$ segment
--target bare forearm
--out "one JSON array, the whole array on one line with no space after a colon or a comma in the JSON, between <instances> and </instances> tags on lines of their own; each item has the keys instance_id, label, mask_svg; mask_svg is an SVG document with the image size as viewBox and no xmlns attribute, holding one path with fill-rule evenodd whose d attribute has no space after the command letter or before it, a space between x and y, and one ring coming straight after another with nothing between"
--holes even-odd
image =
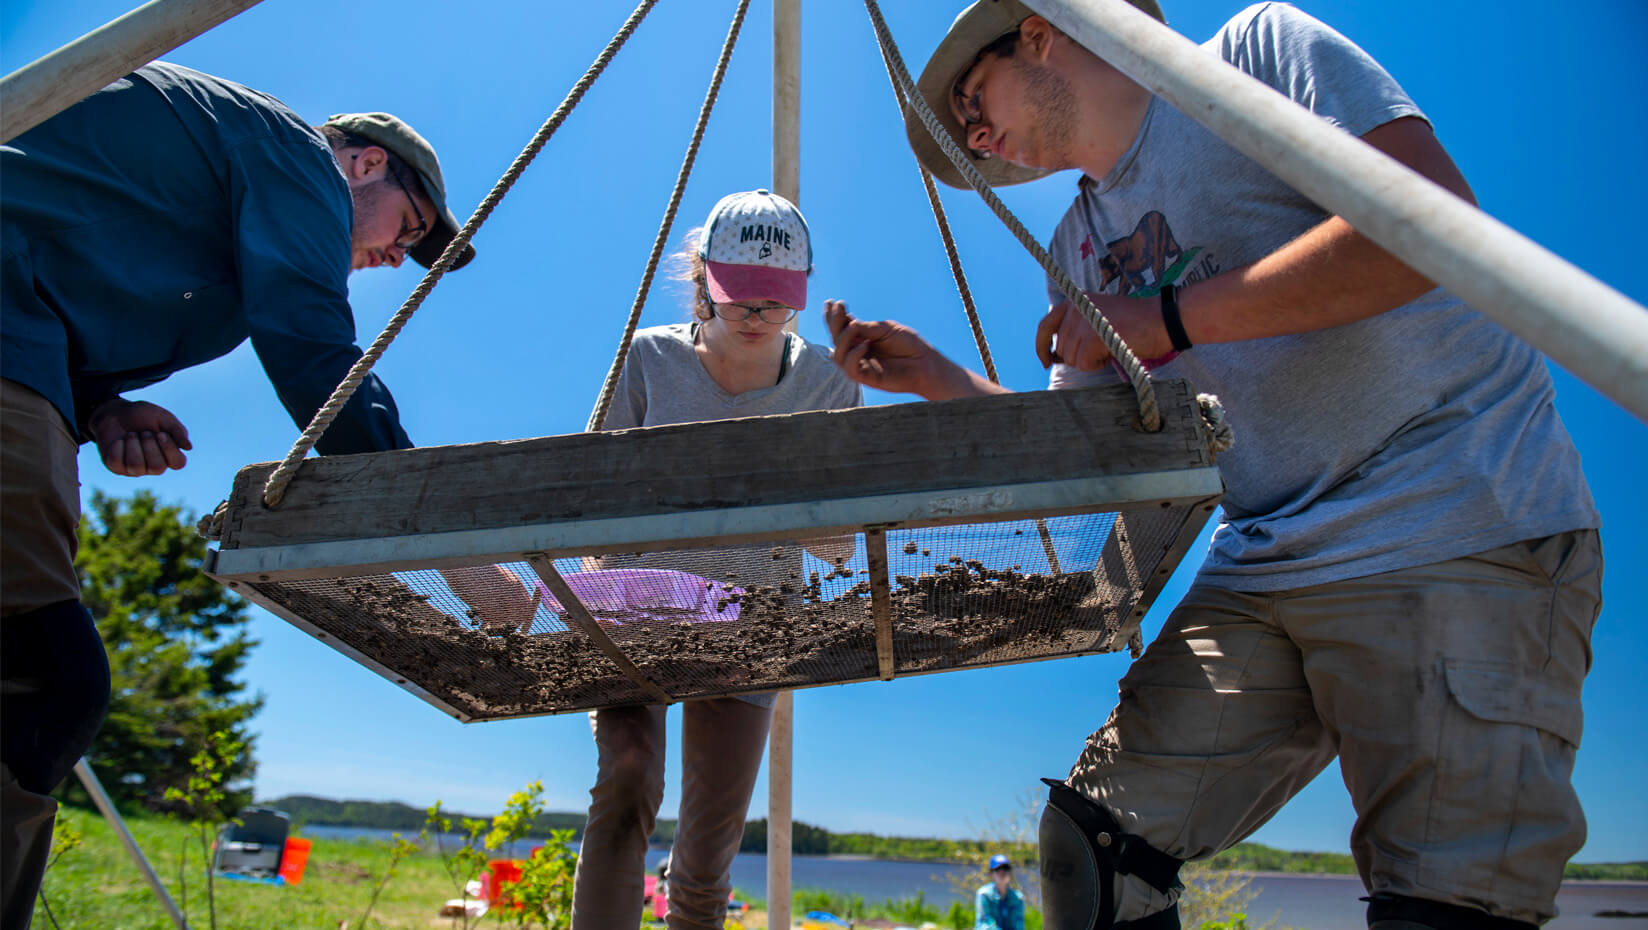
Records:
<instances>
[{"instance_id":1,"label":"bare forearm","mask_svg":"<svg viewBox=\"0 0 1648 930\"><path fill-rule=\"evenodd\" d=\"M993 382L983 375L952 362L939 378L934 379L929 386L919 392L923 398L930 401L1010 393L1011 390Z\"/></svg>"},{"instance_id":2,"label":"bare forearm","mask_svg":"<svg viewBox=\"0 0 1648 930\"><path fill-rule=\"evenodd\" d=\"M1179 290L1179 305L1187 337L1194 344L1233 342L1319 330L1359 321L1405 304L1433 288L1432 283L1355 230L1344 220L1334 216L1264 259Z\"/></svg>"},{"instance_id":3,"label":"bare forearm","mask_svg":"<svg viewBox=\"0 0 1648 930\"><path fill-rule=\"evenodd\" d=\"M1342 218L1332 216L1263 259L1179 290L1179 305L1187 336L1193 344L1239 341L1318 330L1355 322L1408 303L1434 287L1433 283L1357 231ZM1472 191L1424 121L1406 117L1378 127L1363 137L1368 143L1473 204Z\"/></svg>"}]
</instances>

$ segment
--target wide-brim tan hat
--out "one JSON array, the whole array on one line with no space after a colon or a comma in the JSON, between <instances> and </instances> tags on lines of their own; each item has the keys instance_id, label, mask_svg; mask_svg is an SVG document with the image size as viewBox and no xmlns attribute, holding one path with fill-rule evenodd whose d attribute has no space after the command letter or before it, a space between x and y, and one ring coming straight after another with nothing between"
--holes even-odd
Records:
<instances>
[{"instance_id":1,"label":"wide-brim tan hat","mask_svg":"<svg viewBox=\"0 0 1648 930\"><path fill-rule=\"evenodd\" d=\"M982 176L994 187L1028 182L1053 173L1049 170L1023 167L999 158L977 158L966 147L963 128L951 109L953 85L987 45L1014 31L1035 12L1018 0L978 0L962 11L934 51L917 82L917 89L942 125ZM935 178L952 187L966 189L970 186L910 106L905 106L906 135L919 161ZM1155 0L1127 0L1133 5L1159 20L1166 21Z\"/></svg>"},{"instance_id":2,"label":"wide-brim tan hat","mask_svg":"<svg viewBox=\"0 0 1648 930\"><path fill-rule=\"evenodd\" d=\"M438 260L461 226L447 205L444 181L437 156L429 142L403 121L389 113L342 113L331 117L325 124L363 138L394 153L416 171L424 190L436 208L436 215L429 231L408 254L419 265L428 268ZM461 268L475 257L473 244L467 244L451 266L452 271Z\"/></svg>"}]
</instances>

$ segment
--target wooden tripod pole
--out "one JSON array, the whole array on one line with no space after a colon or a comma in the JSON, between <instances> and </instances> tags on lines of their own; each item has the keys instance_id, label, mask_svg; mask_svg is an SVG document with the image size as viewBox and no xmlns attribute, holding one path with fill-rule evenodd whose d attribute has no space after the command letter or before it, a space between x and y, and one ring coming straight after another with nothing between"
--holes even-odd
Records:
<instances>
[{"instance_id":1,"label":"wooden tripod pole","mask_svg":"<svg viewBox=\"0 0 1648 930\"><path fill-rule=\"evenodd\" d=\"M251 7L261 0L153 0L0 79L0 97L6 104L0 111L0 143L7 142L116 80Z\"/></svg>"},{"instance_id":2,"label":"wooden tripod pole","mask_svg":"<svg viewBox=\"0 0 1648 930\"><path fill-rule=\"evenodd\" d=\"M768 825L767 870L768 928L787 930L791 927L791 862L793 723L793 692L778 693L771 722L768 762ZM800 131L800 0L773 0L773 191L799 205Z\"/></svg>"}]
</instances>

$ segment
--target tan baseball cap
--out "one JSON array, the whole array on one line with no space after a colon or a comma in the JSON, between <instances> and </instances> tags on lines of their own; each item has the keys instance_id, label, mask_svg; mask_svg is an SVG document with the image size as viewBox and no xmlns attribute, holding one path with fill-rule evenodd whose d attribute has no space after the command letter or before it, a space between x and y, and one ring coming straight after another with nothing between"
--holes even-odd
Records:
<instances>
[{"instance_id":1,"label":"tan baseball cap","mask_svg":"<svg viewBox=\"0 0 1648 930\"><path fill-rule=\"evenodd\" d=\"M987 45L1016 30L1025 19L1036 13L1019 0L977 0L960 13L930 58L917 83L917 89L954 141L967 153L963 127L951 110L953 85ZM971 187L915 113L907 105L905 115L907 137L920 163L937 179L953 187L965 189ZM968 153L973 165L992 186L1019 184L1045 176L1051 171L1020 166L999 158L979 159ZM1166 22L1156 0L1127 0L1131 4L1159 20Z\"/></svg>"},{"instance_id":2,"label":"tan baseball cap","mask_svg":"<svg viewBox=\"0 0 1648 930\"><path fill-rule=\"evenodd\" d=\"M404 122L391 114L377 112L333 115L325 124L368 140L394 153L416 171L426 194L433 202L437 212L431 229L409 253L411 258L426 269L434 264L462 226L447 206L444 182L437 156L428 141ZM474 245L467 244L452 266L452 271L461 268L475 257Z\"/></svg>"}]
</instances>

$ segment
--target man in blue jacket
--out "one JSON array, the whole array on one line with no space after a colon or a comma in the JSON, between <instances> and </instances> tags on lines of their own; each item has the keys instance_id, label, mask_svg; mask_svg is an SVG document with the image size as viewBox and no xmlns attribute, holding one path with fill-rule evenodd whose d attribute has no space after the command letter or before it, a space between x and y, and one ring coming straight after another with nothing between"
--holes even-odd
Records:
<instances>
[{"instance_id":1,"label":"man in blue jacket","mask_svg":"<svg viewBox=\"0 0 1648 930\"><path fill-rule=\"evenodd\" d=\"M235 83L169 64L155 62L0 147L0 172L5 179L0 226L0 652L5 692L0 752L3 825L0 829L0 927L26 927L45 860L56 806L47 795L89 746L107 707L109 679L100 636L80 600L74 561L79 498L76 458L79 443L95 441L105 466L120 476L156 475L185 465L189 432L170 410L120 396L227 353L249 337L282 403L300 426L306 424L359 356L346 281L352 269L398 265L409 255L425 267L434 263L457 232L434 149L405 123L385 113L344 114L315 129L274 98ZM370 375L317 446L322 455L409 448L390 392ZM474 256L467 247L454 268Z\"/></svg>"},{"instance_id":2,"label":"man in blue jacket","mask_svg":"<svg viewBox=\"0 0 1648 930\"><path fill-rule=\"evenodd\" d=\"M1025 904L1022 892L1012 886L1012 867L1009 857L1004 854L996 854L991 857L989 864L992 881L978 889L975 902L975 930L1025 930Z\"/></svg>"}]
</instances>

